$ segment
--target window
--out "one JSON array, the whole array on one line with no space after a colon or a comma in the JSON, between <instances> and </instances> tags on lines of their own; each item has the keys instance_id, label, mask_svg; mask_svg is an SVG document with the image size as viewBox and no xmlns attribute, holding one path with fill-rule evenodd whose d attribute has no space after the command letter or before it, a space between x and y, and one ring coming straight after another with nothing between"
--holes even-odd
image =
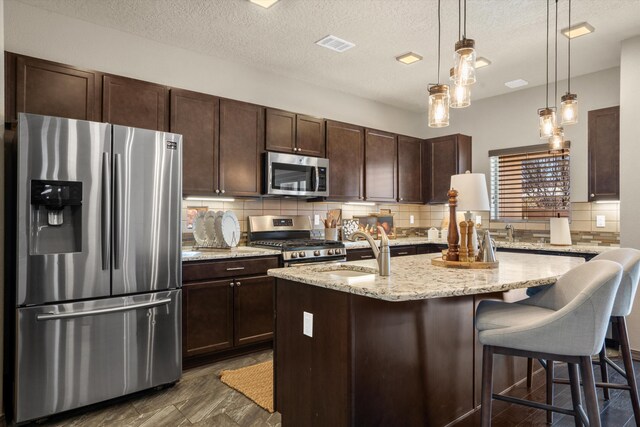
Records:
<instances>
[{"instance_id":1,"label":"window","mask_svg":"<svg viewBox=\"0 0 640 427\"><path fill-rule=\"evenodd\" d=\"M489 152L491 171L491 220L541 220L552 217L568 217L570 204L570 158L569 147L555 152L549 151L547 144L500 150L493 150Z\"/></svg>"}]
</instances>

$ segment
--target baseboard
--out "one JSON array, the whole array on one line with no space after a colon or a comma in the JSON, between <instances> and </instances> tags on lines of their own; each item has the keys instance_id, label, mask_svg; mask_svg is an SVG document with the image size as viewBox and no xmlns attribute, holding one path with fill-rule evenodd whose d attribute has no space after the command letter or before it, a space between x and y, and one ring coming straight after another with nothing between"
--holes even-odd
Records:
<instances>
[{"instance_id":1,"label":"baseboard","mask_svg":"<svg viewBox=\"0 0 640 427\"><path fill-rule=\"evenodd\" d=\"M632 348L631 353L632 359L635 361L640 361L640 351L638 350L633 350Z\"/></svg>"},{"instance_id":2,"label":"baseboard","mask_svg":"<svg viewBox=\"0 0 640 427\"><path fill-rule=\"evenodd\" d=\"M199 356L194 356L183 359L183 371L189 369L209 364L223 360L249 354L266 349L273 348L273 341L266 341L268 342L259 343L217 352L209 355Z\"/></svg>"}]
</instances>

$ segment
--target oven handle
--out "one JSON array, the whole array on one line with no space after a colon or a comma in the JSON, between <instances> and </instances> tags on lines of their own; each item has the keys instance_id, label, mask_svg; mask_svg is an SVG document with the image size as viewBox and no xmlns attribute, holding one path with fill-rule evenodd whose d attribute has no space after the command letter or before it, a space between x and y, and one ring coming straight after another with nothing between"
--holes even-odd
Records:
<instances>
[{"instance_id":1,"label":"oven handle","mask_svg":"<svg viewBox=\"0 0 640 427\"><path fill-rule=\"evenodd\" d=\"M346 262L346 257L341 258L329 260L328 261L306 262L286 262L284 263L284 267L308 266L310 266L324 264L334 264L339 263Z\"/></svg>"}]
</instances>

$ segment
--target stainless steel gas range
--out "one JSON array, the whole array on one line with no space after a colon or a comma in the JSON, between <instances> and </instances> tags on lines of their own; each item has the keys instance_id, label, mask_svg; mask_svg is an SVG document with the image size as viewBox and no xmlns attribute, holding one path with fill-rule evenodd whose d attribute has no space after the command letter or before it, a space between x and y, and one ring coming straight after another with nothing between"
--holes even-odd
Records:
<instances>
[{"instance_id":1,"label":"stainless steel gas range","mask_svg":"<svg viewBox=\"0 0 640 427\"><path fill-rule=\"evenodd\" d=\"M345 245L339 241L316 239L311 238L312 225L309 217L305 216L249 216L249 223L248 240L250 245L275 249L280 249L282 253L282 259L285 267L289 267L302 264L334 262L341 262L346 261L346 252Z\"/></svg>"}]
</instances>

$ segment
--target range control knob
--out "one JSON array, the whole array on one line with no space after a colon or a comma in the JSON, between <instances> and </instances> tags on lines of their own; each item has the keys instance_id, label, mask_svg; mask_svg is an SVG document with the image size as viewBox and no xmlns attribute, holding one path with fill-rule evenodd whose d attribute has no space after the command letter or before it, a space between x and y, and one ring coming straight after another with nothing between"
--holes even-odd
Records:
<instances>
[{"instance_id":1,"label":"range control knob","mask_svg":"<svg viewBox=\"0 0 640 427\"><path fill-rule=\"evenodd\" d=\"M320 252L319 250L315 250L313 254L315 255L313 256L320 256Z\"/></svg>"},{"instance_id":2,"label":"range control knob","mask_svg":"<svg viewBox=\"0 0 640 427\"><path fill-rule=\"evenodd\" d=\"M341 254L342 250L341 252L341 249L335 249L335 254Z\"/></svg>"},{"instance_id":3,"label":"range control knob","mask_svg":"<svg viewBox=\"0 0 640 427\"><path fill-rule=\"evenodd\" d=\"M328 255L332 255L334 254L334 250L333 249L329 249L327 252Z\"/></svg>"},{"instance_id":4,"label":"range control knob","mask_svg":"<svg viewBox=\"0 0 640 427\"><path fill-rule=\"evenodd\" d=\"M299 255L295 252L294 252L292 253L291 254L291 258L297 258L298 256Z\"/></svg>"},{"instance_id":5,"label":"range control knob","mask_svg":"<svg viewBox=\"0 0 640 427\"><path fill-rule=\"evenodd\" d=\"M304 251L300 251L298 254L301 258L306 256L305 252Z\"/></svg>"}]
</instances>

